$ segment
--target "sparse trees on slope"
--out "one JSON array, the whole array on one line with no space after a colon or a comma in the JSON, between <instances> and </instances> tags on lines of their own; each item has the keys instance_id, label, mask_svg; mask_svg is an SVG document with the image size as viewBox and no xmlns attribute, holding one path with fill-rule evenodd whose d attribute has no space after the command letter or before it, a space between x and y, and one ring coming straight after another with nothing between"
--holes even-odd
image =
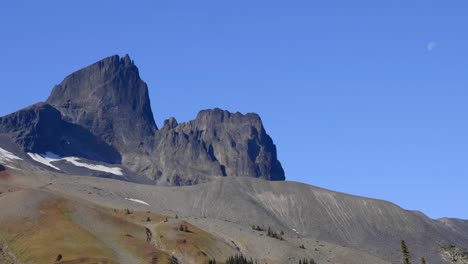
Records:
<instances>
[{"instance_id":1,"label":"sparse trees on slope","mask_svg":"<svg viewBox=\"0 0 468 264\"><path fill-rule=\"evenodd\" d=\"M225 264L255 264L253 260L252 259L248 260L247 258L242 255L236 255L229 257L225 262Z\"/></svg>"},{"instance_id":2,"label":"sparse trees on slope","mask_svg":"<svg viewBox=\"0 0 468 264\"><path fill-rule=\"evenodd\" d=\"M317 264L317 262L313 259L309 259L303 258L305 259L300 259L299 262L299 264Z\"/></svg>"},{"instance_id":3,"label":"sparse trees on slope","mask_svg":"<svg viewBox=\"0 0 468 264\"><path fill-rule=\"evenodd\" d=\"M271 227L268 227L267 234L267 236L275 238L280 240L284 240L283 236L282 235L283 233L284 235L283 231L281 235L279 234L272 230Z\"/></svg>"}]
</instances>

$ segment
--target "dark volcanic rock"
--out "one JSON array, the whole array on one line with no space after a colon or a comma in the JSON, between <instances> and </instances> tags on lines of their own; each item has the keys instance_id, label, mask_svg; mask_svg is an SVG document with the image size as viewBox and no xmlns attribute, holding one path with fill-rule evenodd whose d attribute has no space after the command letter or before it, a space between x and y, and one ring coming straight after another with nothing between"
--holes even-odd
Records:
<instances>
[{"instance_id":1,"label":"dark volcanic rock","mask_svg":"<svg viewBox=\"0 0 468 264\"><path fill-rule=\"evenodd\" d=\"M109 144L124 152L142 149L147 150L152 148L152 140L157 129L151 109L147 85L140 78L138 70L127 54L123 59L116 55L104 59L72 74L65 78L61 84L56 85L46 102L57 108L68 121L82 126Z\"/></svg>"},{"instance_id":2,"label":"dark volcanic rock","mask_svg":"<svg viewBox=\"0 0 468 264\"><path fill-rule=\"evenodd\" d=\"M162 129L158 130L153 117L146 83L141 80L138 69L128 55L122 58L116 55L104 59L67 76L60 85L55 86L46 103L38 104L0 119L0 134L5 133L27 152L43 153L49 151L64 156L75 156L110 163L120 163L130 171L163 184L184 185L206 181L215 176L246 176L272 180L285 180L284 172L277 158L275 145L272 140L266 133L259 116L255 114L230 113L219 109L201 111L195 120L180 124L173 118L167 119Z\"/></svg>"},{"instance_id":3,"label":"dark volcanic rock","mask_svg":"<svg viewBox=\"0 0 468 264\"><path fill-rule=\"evenodd\" d=\"M62 156L74 156L109 163L120 163L121 158L119 153L113 148L95 136L83 127L62 120L60 112L50 105L43 103L39 103L9 115L0 118L0 134L6 134L26 152L39 153L44 153L50 151Z\"/></svg>"},{"instance_id":4,"label":"dark volcanic rock","mask_svg":"<svg viewBox=\"0 0 468 264\"><path fill-rule=\"evenodd\" d=\"M157 148L158 165L162 169L160 173L161 178L175 185L193 184L205 180L210 176L247 176L260 178L268 180L284 180L285 176L281 165L277 158L276 147L271 139L266 133L259 115L249 114L232 113L218 109L201 111L195 120L185 123L178 124L174 118L167 120L159 133Z\"/></svg>"}]
</instances>

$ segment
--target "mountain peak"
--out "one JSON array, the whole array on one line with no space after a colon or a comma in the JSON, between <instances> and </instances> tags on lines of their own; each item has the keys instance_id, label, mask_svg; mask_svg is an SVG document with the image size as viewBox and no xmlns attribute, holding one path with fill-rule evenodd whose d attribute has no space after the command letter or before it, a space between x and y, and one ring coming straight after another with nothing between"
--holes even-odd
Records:
<instances>
[{"instance_id":1,"label":"mountain peak","mask_svg":"<svg viewBox=\"0 0 468 264\"><path fill-rule=\"evenodd\" d=\"M270 180L285 180L285 173L277 157L277 149L271 138L266 132L259 115L252 113L245 114L223 110L218 108L200 111L194 120L180 124L172 117L165 121L161 131L156 126L151 108L147 85L140 77L138 69L128 54L122 57L117 55L110 56L81 69L69 75L59 84L55 86L46 102L35 105L0 119L0 134L4 133L8 136L26 152L41 153L52 152L58 155L78 157L108 163L118 163L128 170L133 180L139 180L139 176L146 176L151 182L164 185L189 185L207 181L217 176L239 176L254 177Z\"/></svg>"},{"instance_id":2,"label":"mountain peak","mask_svg":"<svg viewBox=\"0 0 468 264\"><path fill-rule=\"evenodd\" d=\"M134 63L132 59L131 61L129 54L126 54L125 56L121 58L121 61L126 65L134 65Z\"/></svg>"},{"instance_id":3,"label":"mountain peak","mask_svg":"<svg viewBox=\"0 0 468 264\"><path fill-rule=\"evenodd\" d=\"M138 69L128 54L123 57L116 55L108 57L73 73L65 78L59 85L55 86L47 102L59 110L63 114L64 119L80 125L88 129L107 143L121 150L140 148L151 148L148 138L154 135L157 129L152 112L146 83L140 78Z\"/></svg>"}]
</instances>

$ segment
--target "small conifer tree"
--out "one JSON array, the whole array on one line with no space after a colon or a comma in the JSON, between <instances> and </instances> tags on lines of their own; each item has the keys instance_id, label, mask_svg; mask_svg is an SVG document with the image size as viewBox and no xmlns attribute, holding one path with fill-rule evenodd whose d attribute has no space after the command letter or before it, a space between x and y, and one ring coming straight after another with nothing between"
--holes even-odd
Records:
<instances>
[{"instance_id":1,"label":"small conifer tree","mask_svg":"<svg viewBox=\"0 0 468 264\"><path fill-rule=\"evenodd\" d=\"M403 263L406 264L411 264L410 258L410 254L407 246L404 240L401 240L401 249L403 257Z\"/></svg>"}]
</instances>

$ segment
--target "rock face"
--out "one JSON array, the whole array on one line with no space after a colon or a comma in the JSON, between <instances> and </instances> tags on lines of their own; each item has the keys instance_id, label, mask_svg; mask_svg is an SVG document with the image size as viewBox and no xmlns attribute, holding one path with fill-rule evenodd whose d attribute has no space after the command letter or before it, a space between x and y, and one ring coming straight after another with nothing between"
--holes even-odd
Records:
<instances>
[{"instance_id":1,"label":"rock face","mask_svg":"<svg viewBox=\"0 0 468 264\"><path fill-rule=\"evenodd\" d=\"M284 172L276 155L276 147L271 139L266 133L259 115L249 114L232 113L218 109L201 111L195 120L185 123L178 124L174 118L167 120L159 134L159 138L156 150L158 154L158 163L163 170L160 174L165 181L177 185L184 185L196 183L205 180L206 176L249 176L271 180L285 180Z\"/></svg>"},{"instance_id":2,"label":"rock face","mask_svg":"<svg viewBox=\"0 0 468 264\"><path fill-rule=\"evenodd\" d=\"M9 115L0 118L0 134L8 134L12 140L22 148L24 152L41 153L51 152L63 156L72 156L110 163L120 163L121 159L120 154L113 148L95 136L87 130L78 125L63 121L60 112L50 105L43 103L39 103Z\"/></svg>"},{"instance_id":3,"label":"rock face","mask_svg":"<svg viewBox=\"0 0 468 264\"><path fill-rule=\"evenodd\" d=\"M70 75L54 88L46 102L32 106L0 119L0 133L6 133L27 152L43 153L51 151L57 154L67 156L71 155L109 163L119 163L139 175L143 175L155 183L175 185L189 185L207 181L216 176L243 176L260 178L268 180L285 180L284 172L277 158L275 145L266 132L259 116L255 114L232 113L218 109L201 111L195 120L180 124L173 118L167 120L160 131L156 126L150 104L147 85L140 77L138 69L128 55L122 58L116 55L101 60Z\"/></svg>"},{"instance_id":4,"label":"rock face","mask_svg":"<svg viewBox=\"0 0 468 264\"><path fill-rule=\"evenodd\" d=\"M138 69L131 60L128 55L122 58L116 55L104 59L72 74L65 78L61 84L55 86L47 102L59 110L63 115L65 119L73 123L78 124L89 130L95 135L111 145L122 151L132 151L151 148L151 141L157 129L151 109L147 85L140 78Z\"/></svg>"}]
</instances>

